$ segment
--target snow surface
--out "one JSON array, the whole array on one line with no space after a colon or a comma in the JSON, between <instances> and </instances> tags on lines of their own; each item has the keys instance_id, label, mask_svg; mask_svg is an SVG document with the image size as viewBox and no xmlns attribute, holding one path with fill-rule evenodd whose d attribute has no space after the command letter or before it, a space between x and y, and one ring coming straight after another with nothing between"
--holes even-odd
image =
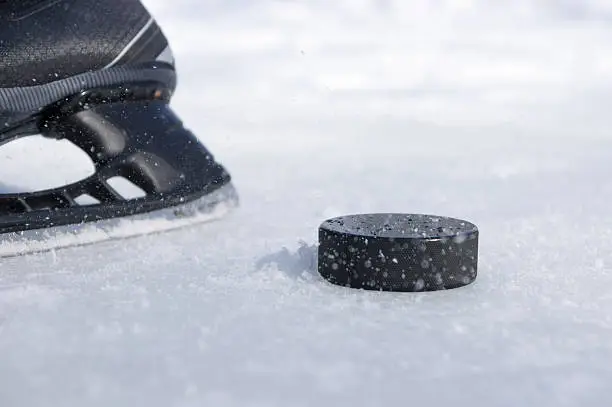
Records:
<instances>
[{"instance_id":1,"label":"snow surface","mask_svg":"<svg viewBox=\"0 0 612 407\"><path fill-rule=\"evenodd\" d=\"M612 5L606 1L564 0L436 0L184 1L148 0L148 4L169 36L179 63L180 87L173 106L232 173L242 198L242 208L221 221L179 232L1 261L0 266L0 406L366 406L603 406L611 404L612 362L612 143L609 108L612 101ZM475 222L481 230L479 277L473 285L447 292L404 294L351 291L324 283L315 272L316 228L327 216L368 211L395 211L455 216ZM32 140L0 149L3 190L28 189L64 181L91 170L63 143L53 154Z\"/></svg>"}]
</instances>

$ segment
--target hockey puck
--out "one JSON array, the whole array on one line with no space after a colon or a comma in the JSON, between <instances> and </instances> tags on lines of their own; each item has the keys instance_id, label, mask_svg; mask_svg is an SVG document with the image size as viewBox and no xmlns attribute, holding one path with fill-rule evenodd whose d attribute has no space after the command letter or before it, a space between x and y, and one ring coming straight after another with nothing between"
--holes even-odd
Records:
<instances>
[{"instance_id":1,"label":"hockey puck","mask_svg":"<svg viewBox=\"0 0 612 407\"><path fill-rule=\"evenodd\" d=\"M473 223L453 218L419 214L374 213L343 216L329 219L322 223L319 228L318 269L320 275L331 283L351 288L371 290L413 292L452 289L470 284L476 279L478 256L478 229Z\"/></svg>"}]
</instances>

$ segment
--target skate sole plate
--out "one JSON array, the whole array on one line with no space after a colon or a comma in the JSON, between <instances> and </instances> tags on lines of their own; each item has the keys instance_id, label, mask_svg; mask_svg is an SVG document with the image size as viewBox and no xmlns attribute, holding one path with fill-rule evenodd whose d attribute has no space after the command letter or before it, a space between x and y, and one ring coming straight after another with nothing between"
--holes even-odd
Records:
<instances>
[{"instance_id":1,"label":"skate sole plate","mask_svg":"<svg viewBox=\"0 0 612 407\"><path fill-rule=\"evenodd\" d=\"M73 225L58 226L45 229L28 230L19 232L11 232L0 236L0 258L16 257L28 254L39 253L68 248L86 246L109 241L126 239L165 232L211 222L222 219L238 206L238 195L233 185L229 183L208 195L187 203L150 212L141 214Z\"/></svg>"}]
</instances>

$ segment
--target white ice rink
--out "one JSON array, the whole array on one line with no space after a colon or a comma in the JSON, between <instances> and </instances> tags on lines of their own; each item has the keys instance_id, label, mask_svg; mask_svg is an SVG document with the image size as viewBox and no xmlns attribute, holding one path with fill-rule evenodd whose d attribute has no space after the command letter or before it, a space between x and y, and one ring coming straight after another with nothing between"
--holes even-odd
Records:
<instances>
[{"instance_id":1,"label":"white ice rink","mask_svg":"<svg viewBox=\"0 0 612 407\"><path fill-rule=\"evenodd\" d=\"M518 407L608 406L612 401L612 2L569 0L436 0L184 1L150 0L146 2L171 41L178 62L179 89L172 105L232 174L243 201L240 209L222 221L167 234L0 261L0 405L8 407L91 406L329 407L420 406ZM479 275L474 285L447 292L404 294L351 291L322 282L315 269L317 226L331 215L370 211L425 213L458 217L474 222L481 228ZM79 179L90 167L66 145L33 139L0 148L0 178L5 190L29 189Z\"/></svg>"}]
</instances>

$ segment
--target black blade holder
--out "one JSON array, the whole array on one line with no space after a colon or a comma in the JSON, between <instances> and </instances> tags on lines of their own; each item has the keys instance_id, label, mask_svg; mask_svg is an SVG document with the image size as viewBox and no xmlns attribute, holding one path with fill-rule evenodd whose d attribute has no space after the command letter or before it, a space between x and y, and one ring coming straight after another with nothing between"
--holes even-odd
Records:
<instances>
[{"instance_id":1,"label":"black blade holder","mask_svg":"<svg viewBox=\"0 0 612 407\"><path fill-rule=\"evenodd\" d=\"M0 194L0 233L93 221L132 215L183 204L212 192L230 182L230 176L193 134L187 129L169 107L170 91L154 83L142 83L128 86L89 90L53 106L43 113L38 123L38 131L46 137L69 140L87 154L94 164L94 174L80 181L62 187L28 193ZM106 181L114 177L123 177L144 191L145 197L126 199ZM94 204L82 205L76 202L83 194L94 199Z\"/></svg>"}]
</instances>

